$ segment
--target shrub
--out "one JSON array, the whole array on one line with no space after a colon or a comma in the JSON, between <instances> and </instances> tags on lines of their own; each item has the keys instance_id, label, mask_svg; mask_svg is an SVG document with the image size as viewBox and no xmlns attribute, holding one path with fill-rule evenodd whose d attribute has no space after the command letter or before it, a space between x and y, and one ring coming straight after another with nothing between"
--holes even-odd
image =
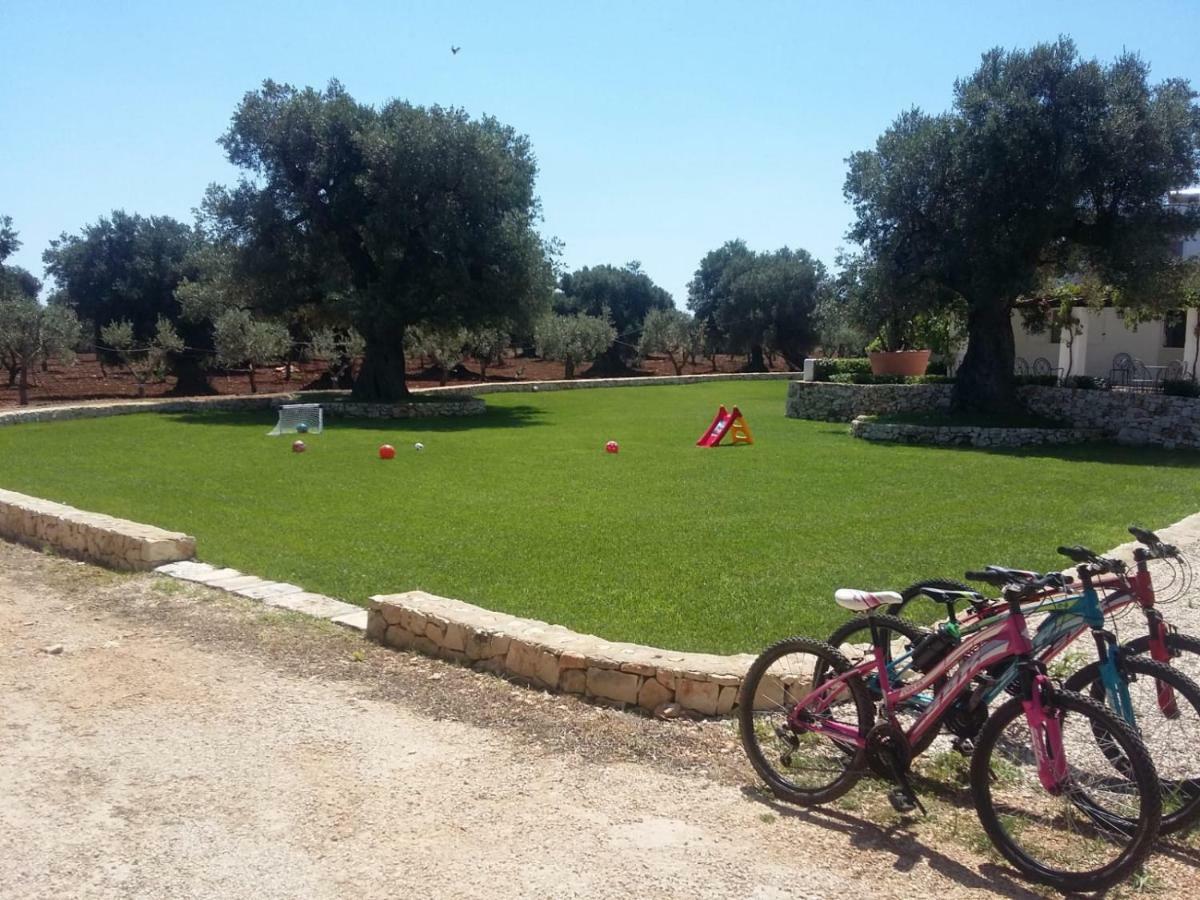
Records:
<instances>
[{"instance_id":1,"label":"shrub","mask_svg":"<svg viewBox=\"0 0 1200 900\"><path fill-rule=\"evenodd\" d=\"M1163 395L1194 398L1200 396L1200 383L1189 379L1168 379L1163 381L1162 386Z\"/></svg>"},{"instance_id":2,"label":"shrub","mask_svg":"<svg viewBox=\"0 0 1200 900\"><path fill-rule=\"evenodd\" d=\"M1068 377L1065 381L1065 386L1076 389L1087 390L1108 390L1110 386L1106 379L1093 376L1078 375Z\"/></svg>"},{"instance_id":3,"label":"shrub","mask_svg":"<svg viewBox=\"0 0 1200 900\"><path fill-rule=\"evenodd\" d=\"M1059 382L1057 375L1019 375L1014 378L1017 385L1034 386L1057 386Z\"/></svg>"},{"instance_id":4,"label":"shrub","mask_svg":"<svg viewBox=\"0 0 1200 900\"><path fill-rule=\"evenodd\" d=\"M815 360L814 371L814 381L830 381L834 375L870 374L871 370L869 358L820 358Z\"/></svg>"},{"instance_id":5,"label":"shrub","mask_svg":"<svg viewBox=\"0 0 1200 900\"><path fill-rule=\"evenodd\" d=\"M942 375L909 376L889 375L876 375L869 373L842 373L829 376L828 381L832 383L849 384L906 384L910 385L931 384L952 384L955 378Z\"/></svg>"}]
</instances>

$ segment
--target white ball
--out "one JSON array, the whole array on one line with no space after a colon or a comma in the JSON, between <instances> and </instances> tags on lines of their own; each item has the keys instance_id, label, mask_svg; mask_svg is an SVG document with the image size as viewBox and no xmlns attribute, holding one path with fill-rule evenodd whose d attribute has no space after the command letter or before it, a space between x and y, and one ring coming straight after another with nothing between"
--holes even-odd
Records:
<instances>
[{"instance_id":1,"label":"white ball","mask_svg":"<svg viewBox=\"0 0 1200 900\"><path fill-rule=\"evenodd\" d=\"M424 444L420 442L416 442L414 445L414 449L418 451L424 450Z\"/></svg>"},{"instance_id":2,"label":"white ball","mask_svg":"<svg viewBox=\"0 0 1200 900\"><path fill-rule=\"evenodd\" d=\"M537 392L538 390L538 386L536 385L534 385L532 389L533 392Z\"/></svg>"}]
</instances>

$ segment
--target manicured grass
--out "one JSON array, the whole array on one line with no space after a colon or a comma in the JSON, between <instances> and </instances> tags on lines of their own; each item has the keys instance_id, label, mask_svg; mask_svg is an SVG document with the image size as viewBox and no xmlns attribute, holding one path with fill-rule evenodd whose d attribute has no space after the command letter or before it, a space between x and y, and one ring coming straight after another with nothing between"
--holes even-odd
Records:
<instances>
[{"instance_id":1,"label":"manicured grass","mask_svg":"<svg viewBox=\"0 0 1200 900\"><path fill-rule=\"evenodd\" d=\"M1200 508L1200 455L1102 445L998 452L878 444L850 439L845 425L794 420L784 417L785 382L733 383L488 396L489 414L479 418L387 424L334 422L325 434L308 436L308 453L290 453L291 437L267 438L274 415L145 415L0 428L0 486L196 534L202 559L361 602L369 595L417 588L611 637L682 649L748 652L791 632L824 636L844 615L831 601L836 586L899 587L920 578L959 576L966 568L994 562L1039 569L1061 564L1052 549L1063 542L1105 549L1122 541L1130 522L1158 528ZM701 450L693 445L719 403L740 405L755 435L756 445ZM383 441L397 445L398 457L389 463L375 457ZM618 456L602 452L609 438L621 442Z\"/></svg>"}]
</instances>

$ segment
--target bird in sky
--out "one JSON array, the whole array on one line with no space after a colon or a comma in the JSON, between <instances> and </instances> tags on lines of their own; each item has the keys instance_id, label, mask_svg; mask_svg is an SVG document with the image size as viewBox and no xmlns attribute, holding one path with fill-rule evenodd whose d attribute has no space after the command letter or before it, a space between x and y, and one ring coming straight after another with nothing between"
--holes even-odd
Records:
<instances>
[{"instance_id":1,"label":"bird in sky","mask_svg":"<svg viewBox=\"0 0 1200 900\"><path fill-rule=\"evenodd\" d=\"M460 46L451 46L451 51L453 55L457 55L461 48Z\"/></svg>"}]
</instances>

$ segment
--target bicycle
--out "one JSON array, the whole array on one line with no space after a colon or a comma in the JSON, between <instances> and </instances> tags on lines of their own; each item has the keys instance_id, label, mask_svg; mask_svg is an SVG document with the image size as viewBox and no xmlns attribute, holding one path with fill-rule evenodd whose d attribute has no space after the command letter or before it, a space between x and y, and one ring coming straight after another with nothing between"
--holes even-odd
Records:
<instances>
[{"instance_id":1,"label":"bicycle","mask_svg":"<svg viewBox=\"0 0 1200 900\"><path fill-rule=\"evenodd\" d=\"M1054 686L1035 657L1021 603L1052 584L1046 579L1007 586L1003 594L1009 615L988 622L950 649L917 680L893 686L884 652L886 629L872 627L872 654L855 666L828 643L799 637L783 640L764 651L750 668L738 699L742 744L755 770L778 797L806 806L832 801L849 790L869 771L896 784L888 797L899 812L921 807L909 777L914 748L992 667L1011 662L1015 667L1014 696L989 715L976 740L970 771L970 786L982 826L997 850L1026 877L1067 891L1103 890L1128 876L1149 854L1160 825L1162 801L1153 760L1129 725L1089 698ZM887 598L861 591L839 591L836 601L876 622L878 609ZM930 699L907 729L901 727L896 710L924 691ZM866 682L876 678L879 702L873 701Z\"/></svg>"},{"instance_id":2,"label":"bicycle","mask_svg":"<svg viewBox=\"0 0 1200 900\"><path fill-rule=\"evenodd\" d=\"M1062 548L1058 550L1078 563L1077 574L1084 590L1079 595L1064 594L1070 579L999 567L968 574L967 578L998 584L1042 580L1051 590L1032 593L1024 605L1026 614L1045 613L1032 638L1032 654L1046 666L1089 629L1096 644L1097 660L1073 673L1063 685L1068 690L1087 694L1133 726L1152 749L1166 808L1160 830L1163 835L1180 831L1200 821L1200 757L1193 751L1200 733L1200 686L1181 672L1118 644L1114 633L1104 628L1106 618L1134 601L1130 592L1114 592L1101 601L1094 579L1125 572L1123 562L1103 559L1083 548ZM988 706L1008 689L1017 675L1012 666L995 666L981 676L969 698L948 708L941 723L954 735L953 747L970 756L971 742L986 720ZM904 620L887 617L872 624L861 619L848 621L831 635L829 643L836 647L853 642L855 633L886 627L889 651L897 633L912 650L912 659L901 666L887 659L891 681L927 669L921 658L945 649L938 641L938 633L919 629ZM1003 614L1003 607L973 591L923 586L920 593L948 605L948 620L959 639ZM920 694L910 698L901 712L910 716L920 712L929 699ZM956 616L949 599L970 601L973 609L961 623ZM936 737L938 729L928 729L914 748L914 755L925 751ZM1146 610L1152 629L1163 620L1152 606ZM1158 628L1158 634L1174 634L1163 627ZM868 687L878 694L877 686L868 681Z\"/></svg>"}]
</instances>

